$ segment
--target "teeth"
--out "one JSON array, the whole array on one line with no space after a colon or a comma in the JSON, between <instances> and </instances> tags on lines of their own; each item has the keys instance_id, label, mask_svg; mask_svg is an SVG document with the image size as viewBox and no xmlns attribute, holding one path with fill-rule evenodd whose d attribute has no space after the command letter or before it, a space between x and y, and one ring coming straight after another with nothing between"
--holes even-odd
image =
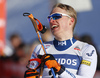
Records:
<instances>
[{"instance_id":1,"label":"teeth","mask_svg":"<svg viewBox=\"0 0 100 78\"><path fill-rule=\"evenodd\" d=\"M57 25L53 25L51 28L59 27Z\"/></svg>"}]
</instances>

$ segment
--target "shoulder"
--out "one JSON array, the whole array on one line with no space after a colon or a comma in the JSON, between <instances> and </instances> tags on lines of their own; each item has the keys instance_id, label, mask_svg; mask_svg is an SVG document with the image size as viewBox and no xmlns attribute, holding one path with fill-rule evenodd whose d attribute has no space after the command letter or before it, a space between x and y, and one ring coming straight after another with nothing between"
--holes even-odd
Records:
<instances>
[{"instance_id":1,"label":"shoulder","mask_svg":"<svg viewBox=\"0 0 100 78\"><path fill-rule=\"evenodd\" d=\"M39 53L43 51L42 46L42 44L40 44L36 46L32 54L32 55L37 54L35 55L41 54ZM43 45L45 49L48 49L52 44L53 46L53 41L47 41L49 42L44 42Z\"/></svg>"},{"instance_id":2,"label":"shoulder","mask_svg":"<svg viewBox=\"0 0 100 78\"><path fill-rule=\"evenodd\" d=\"M82 51L86 45L87 45L89 44L78 40L74 43L74 47L79 49L79 51Z\"/></svg>"},{"instance_id":3,"label":"shoulder","mask_svg":"<svg viewBox=\"0 0 100 78\"><path fill-rule=\"evenodd\" d=\"M43 43L44 47L46 47L46 45L53 45L53 41L47 41L49 42L45 42ZM36 46L34 50L36 51L40 49L42 46L41 47L42 44L40 44Z\"/></svg>"},{"instance_id":4,"label":"shoulder","mask_svg":"<svg viewBox=\"0 0 100 78\"><path fill-rule=\"evenodd\" d=\"M53 41L47 41L49 42L44 42L45 46L46 45L48 44L53 45Z\"/></svg>"},{"instance_id":5,"label":"shoulder","mask_svg":"<svg viewBox=\"0 0 100 78\"><path fill-rule=\"evenodd\" d=\"M85 55L89 57L91 57L95 55L96 57L97 53L96 55L96 50L94 46L89 44L88 44L84 46L83 51L83 57Z\"/></svg>"},{"instance_id":6,"label":"shoulder","mask_svg":"<svg viewBox=\"0 0 100 78\"><path fill-rule=\"evenodd\" d=\"M86 48L84 49L89 48L91 49L91 48L95 49L96 48L92 45L85 42L84 42L77 40L76 43L76 45L81 46L82 49Z\"/></svg>"},{"instance_id":7,"label":"shoulder","mask_svg":"<svg viewBox=\"0 0 100 78\"><path fill-rule=\"evenodd\" d=\"M88 43L77 40L76 43L79 45L83 45L83 46L88 44Z\"/></svg>"},{"instance_id":8,"label":"shoulder","mask_svg":"<svg viewBox=\"0 0 100 78\"><path fill-rule=\"evenodd\" d=\"M49 42L44 42L45 49L46 49L50 48L53 44L53 41L47 41Z\"/></svg>"},{"instance_id":9,"label":"shoulder","mask_svg":"<svg viewBox=\"0 0 100 78\"><path fill-rule=\"evenodd\" d=\"M41 48L41 44L40 44L36 46L34 50L36 52Z\"/></svg>"},{"instance_id":10,"label":"shoulder","mask_svg":"<svg viewBox=\"0 0 100 78\"><path fill-rule=\"evenodd\" d=\"M96 50L94 46L85 42L84 42L77 40L76 43L75 47L76 46L78 46L80 49L82 53L89 52L91 53L92 51L95 52L96 52Z\"/></svg>"},{"instance_id":11,"label":"shoulder","mask_svg":"<svg viewBox=\"0 0 100 78\"><path fill-rule=\"evenodd\" d=\"M84 42L78 40L77 42L78 44L83 46L83 49L94 49L95 51L95 47L92 45L85 42Z\"/></svg>"},{"instance_id":12,"label":"shoulder","mask_svg":"<svg viewBox=\"0 0 100 78\"><path fill-rule=\"evenodd\" d=\"M47 41L49 42L44 42L43 45L45 49L47 49L51 46L53 45L53 41ZM38 51L41 47L42 49L42 44L40 44L36 46L34 51Z\"/></svg>"},{"instance_id":13,"label":"shoulder","mask_svg":"<svg viewBox=\"0 0 100 78\"><path fill-rule=\"evenodd\" d=\"M82 46L82 49L83 51L87 50L92 51L90 50L95 50L95 47L92 45L85 42L79 41L78 40L78 44Z\"/></svg>"},{"instance_id":14,"label":"shoulder","mask_svg":"<svg viewBox=\"0 0 100 78\"><path fill-rule=\"evenodd\" d=\"M41 44L40 44L36 46L33 52L32 51L31 60L33 58L37 58L37 54L38 55L41 48Z\"/></svg>"},{"instance_id":15,"label":"shoulder","mask_svg":"<svg viewBox=\"0 0 100 78\"><path fill-rule=\"evenodd\" d=\"M97 56L95 47L92 45L85 42L79 41L80 44L83 45L81 50L83 58L84 56L90 58L92 57L96 57Z\"/></svg>"}]
</instances>

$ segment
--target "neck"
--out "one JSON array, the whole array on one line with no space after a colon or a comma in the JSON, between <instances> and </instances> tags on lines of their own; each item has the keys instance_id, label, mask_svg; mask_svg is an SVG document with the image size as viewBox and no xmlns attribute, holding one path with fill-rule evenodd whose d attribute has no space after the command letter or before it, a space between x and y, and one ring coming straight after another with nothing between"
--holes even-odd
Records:
<instances>
[{"instance_id":1,"label":"neck","mask_svg":"<svg viewBox=\"0 0 100 78\"><path fill-rule=\"evenodd\" d=\"M72 38L73 36L73 34L69 33L67 34L60 34L56 36L55 37L56 40L60 41L64 41Z\"/></svg>"}]
</instances>

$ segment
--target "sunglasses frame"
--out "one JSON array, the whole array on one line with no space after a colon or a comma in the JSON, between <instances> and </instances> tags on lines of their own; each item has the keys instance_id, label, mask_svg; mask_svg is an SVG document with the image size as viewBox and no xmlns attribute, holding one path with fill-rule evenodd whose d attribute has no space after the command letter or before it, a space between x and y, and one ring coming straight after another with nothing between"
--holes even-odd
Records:
<instances>
[{"instance_id":1,"label":"sunglasses frame","mask_svg":"<svg viewBox=\"0 0 100 78\"><path fill-rule=\"evenodd\" d=\"M66 16L70 18L71 18L71 16L67 14L62 13L53 13L47 17L49 21L49 23L51 19L55 20L57 20L52 17L54 16L52 15L57 14L61 15L61 17L62 19L62 16ZM60 19L59 17L58 19Z\"/></svg>"}]
</instances>

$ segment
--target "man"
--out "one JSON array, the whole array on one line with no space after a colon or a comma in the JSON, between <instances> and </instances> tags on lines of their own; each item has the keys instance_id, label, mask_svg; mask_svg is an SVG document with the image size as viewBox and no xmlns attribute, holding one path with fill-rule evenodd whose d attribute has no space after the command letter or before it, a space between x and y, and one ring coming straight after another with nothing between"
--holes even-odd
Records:
<instances>
[{"instance_id":1,"label":"man","mask_svg":"<svg viewBox=\"0 0 100 78\"><path fill-rule=\"evenodd\" d=\"M48 18L50 24L50 28L52 33L55 37L53 41L48 42L44 44L46 49L47 53L45 56L42 48L41 45L38 45L35 49L32 55L31 59L38 57L41 55L43 55L42 58L44 61L45 66L44 67L43 74L43 78L51 78L52 76L52 74L50 72L50 68L53 68L56 74L56 77L63 78L93 78L94 75L96 70L97 60L97 56L95 48L91 45L87 43L82 42L73 38L73 33L75 25L77 21L76 11L71 7L71 6L59 3L54 6ZM28 78L30 75L30 78L34 77L34 78L38 77L38 73L35 69L32 71L32 69L30 69L25 72L25 78ZM35 66L31 65L30 68L33 68L37 65L35 62ZM28 72L30 72L31 70L31 73Z\"/></svg>"}]
</instances>

